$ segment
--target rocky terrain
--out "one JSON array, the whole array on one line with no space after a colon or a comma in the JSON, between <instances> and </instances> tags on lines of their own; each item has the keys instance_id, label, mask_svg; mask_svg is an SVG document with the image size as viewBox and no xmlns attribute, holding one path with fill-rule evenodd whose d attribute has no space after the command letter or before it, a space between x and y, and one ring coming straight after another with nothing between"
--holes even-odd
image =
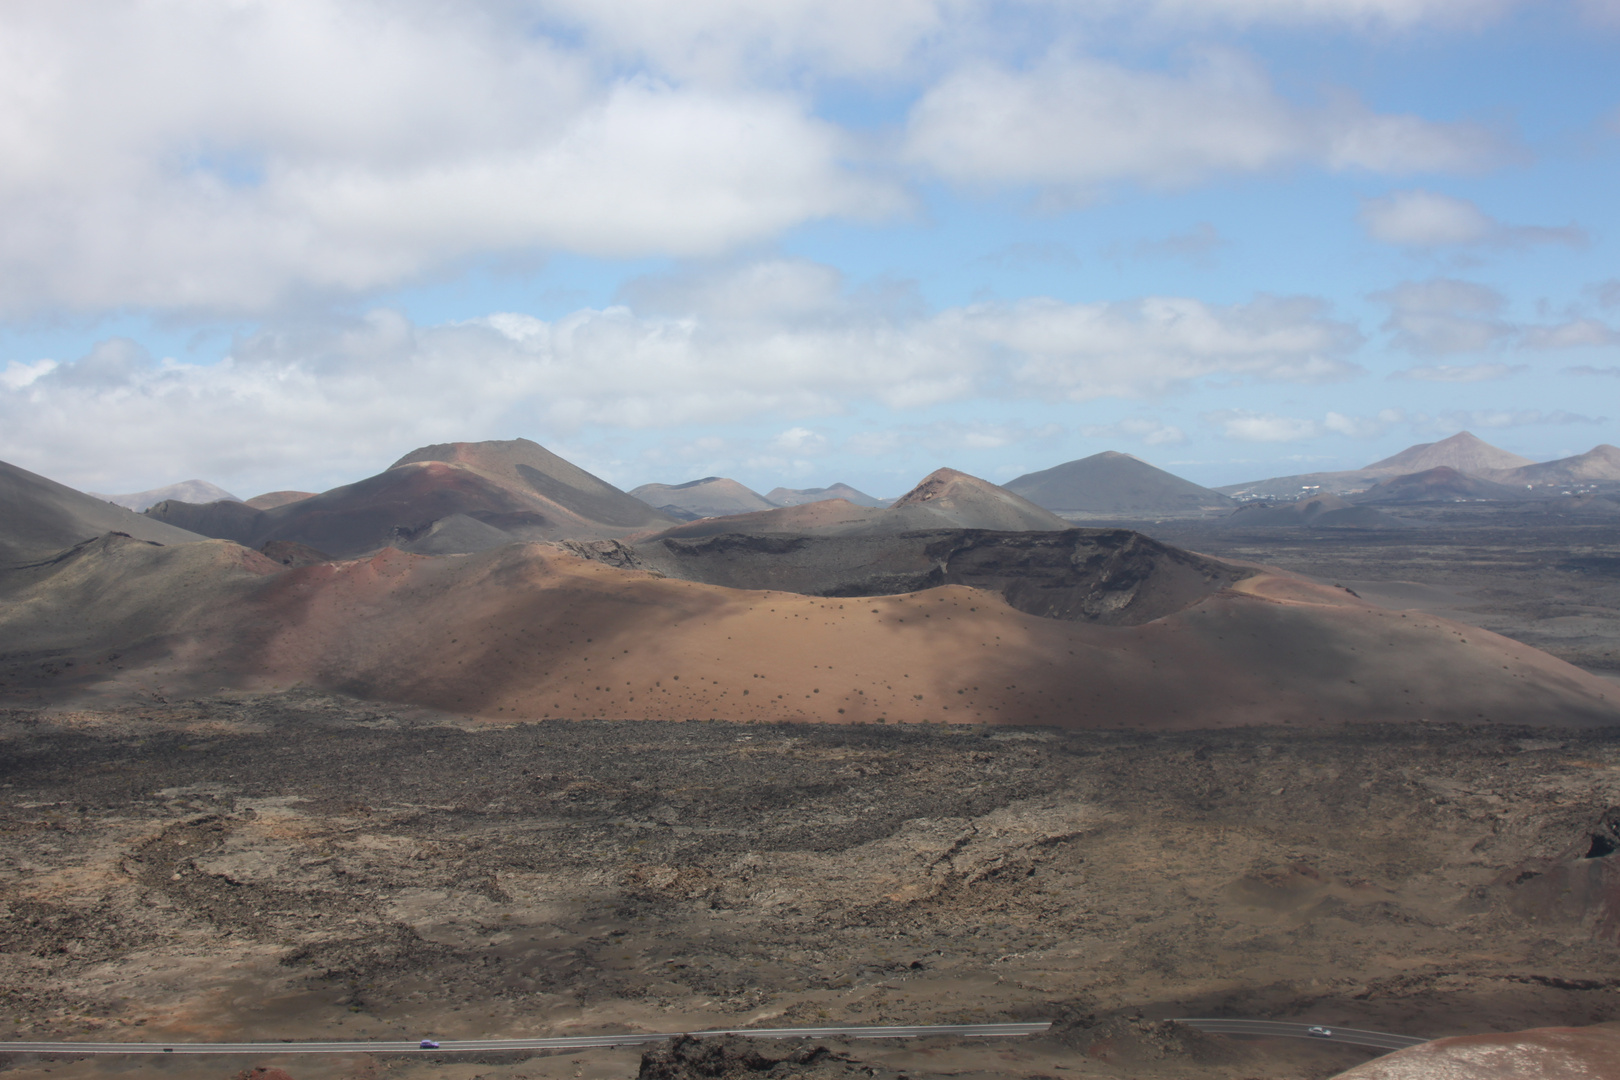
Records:
<instances>
[{"instance_id":1,"label":"rocky terrain","mask_svg":"<svg viewBox=\"0 0 1620 1080\"><path fill-rule=\"evenodd\" d=\"M828 1044L871 1070L912 1076L1327 1077L1371 1056L1348 1046L1204 1036L1162 1023L1189 1014L1291 1019L1433 1036L1618 1020L1620 738L1615 733L1432 725L1143 734L1016 728L577 722L470 726L443 716L297 693L163 702L109 711L11 710L0 716L0 1038L461 1037L845 1022L910 1023L1052 1018L1058 1025L1045 1039ZM633 1076L638 1051L486 1059L6 1060L7 1076L230 1075L249 1065L278 1065L296 1077ZM1597 882L1576 904L1536 886L1556 874Z\"/></svg>"},{"instance_id":2,"label":"rocky terrain","mask_svg":"<svg viewBox=\"0 0 1620 1080\"><path fill-rule=\"evenodd\" d=\"M1188 527L1175 522L1139 524L1161 540L1215 556L1263 563L1307 574L1322 582L1340 584L1381 606L1442 615L1514 638L1586 669L1620 674L1620 506L1599 497L1505 506L1485 504L1461 504L1402 509L1403 523L1395 528L1303 530L1243 529L1237 520L1223 529Z\"/></svg>"}]
</instances>

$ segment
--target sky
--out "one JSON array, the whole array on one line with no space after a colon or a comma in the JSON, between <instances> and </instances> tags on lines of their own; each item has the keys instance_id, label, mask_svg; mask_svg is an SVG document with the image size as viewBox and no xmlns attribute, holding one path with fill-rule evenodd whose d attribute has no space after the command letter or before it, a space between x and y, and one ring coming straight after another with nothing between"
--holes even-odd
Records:
<instances>
[{"instance_id":1,"label":"sky","mask_svg":"<svg viewBox=\"0 0 1620 1080\"><path fill-rule=\"evenodd\" d=\"M622 487L728 475L757 490L848 483L877 496L895 496L941 465L1000 481L1105 450L1121 450L1206 485L1357 466L1461 430L1540 461L1620 438L1620 0L460 0L11 0L0 8L0 459L85 490L122 494L200 477L244 497L275 489L322 490L376 473L418 445L528 437Z\"/></svg>"}]
</instances>

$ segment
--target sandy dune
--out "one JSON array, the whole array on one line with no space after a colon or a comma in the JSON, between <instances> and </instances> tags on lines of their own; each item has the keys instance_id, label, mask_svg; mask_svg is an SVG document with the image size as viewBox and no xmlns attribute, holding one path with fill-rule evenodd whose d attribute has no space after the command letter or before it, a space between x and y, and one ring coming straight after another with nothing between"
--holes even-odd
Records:
<instances>
[{"instance_id":1,"label":"sandy dune","mask_svg":"<svg viewBox=\"0 0 1620 1080\"><path fill-rule=\"evenodd\" d=\"M955 585L899 596L838 600L777 592L732 590L606 566L552 545L513 545L477 555L429 558L389 549L370 559L289 569L225 541L168 549L112 537L55 564L0 579L1 690L23 698L64 685L166 694L229 686L264 690L306 683L378 700L415 703L487 718L593 717L759 721L1039 723L1078 727L1180 728L1271 723L1434 721L1594 724L1620 721L1613 686L1517 642L1427 615L1387 611L1298 578L1265 573L1142 626L1101 626L1041 618L1016 611L994 594Z\"/></svg>"}]
</instances>

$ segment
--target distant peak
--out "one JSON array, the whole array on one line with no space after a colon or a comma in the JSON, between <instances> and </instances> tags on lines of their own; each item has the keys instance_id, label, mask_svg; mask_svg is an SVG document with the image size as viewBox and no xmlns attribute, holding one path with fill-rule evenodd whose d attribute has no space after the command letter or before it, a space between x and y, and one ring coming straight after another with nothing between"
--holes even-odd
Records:
<instances>
[{"instance_id":1,"label":"distant peak","mask_svg":"<svg viewBox=\"0 0 1620 1080\"><path fill-rule=\"evenodd\" d=\"M971 482L977 485L990 486L987 482L963 472L950 468L940 468L927 476L910 491L895 502L894 507L917 504L929 501L947 493L950 488L964 482Z\"/></svg>"}]
</instances>

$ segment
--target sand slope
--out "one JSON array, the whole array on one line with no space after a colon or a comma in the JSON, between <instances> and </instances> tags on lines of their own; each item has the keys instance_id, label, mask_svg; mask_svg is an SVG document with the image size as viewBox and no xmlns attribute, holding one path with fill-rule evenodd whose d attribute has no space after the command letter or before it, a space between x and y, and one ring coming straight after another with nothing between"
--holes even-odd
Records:
<instances>
[{"instance_id":1,"label":"sand slope","mask_svg":"<svg viewBox=\"0 0 1620 1080\"><path fill-rule=\"evenodd\" d=\"M1115 627L1051 620L1019 612L992 594L959 585L882 598L840 599L722 588L606 566L552 545L512 545L474 555L433 558L388 550L368 559L287 570L225 541L168 549L115 538L61 564L8 575L0 608L0 692L20 698L67 684L171 695L228 685L255 690L311 684L373 699L415 703L487 718L581 717L847 722L974 722L1160 728L1417 720L1565 724L1620 723L1612 686L1527 646L1437 618L1376 608L1345 593L1281 575L1259 575L1149 624ZM30 642L50 645L55 674L13 651ZM132 660L130 640L145 643ZM122 654L122 672L106 658Z\"/></svg>"},{"instance_id":2,"label":"sand slope","mask_svg":"<svg viewBox=\"0 0 1620 1080\"><path fill-rule=\"evenodd\" d=\"M157 543L180 544L204 539L199 535L153 520L12 465L0 461L0 565L25 562L48 557L62 550L112 530Z\"/></svg>"}]
</instances>

